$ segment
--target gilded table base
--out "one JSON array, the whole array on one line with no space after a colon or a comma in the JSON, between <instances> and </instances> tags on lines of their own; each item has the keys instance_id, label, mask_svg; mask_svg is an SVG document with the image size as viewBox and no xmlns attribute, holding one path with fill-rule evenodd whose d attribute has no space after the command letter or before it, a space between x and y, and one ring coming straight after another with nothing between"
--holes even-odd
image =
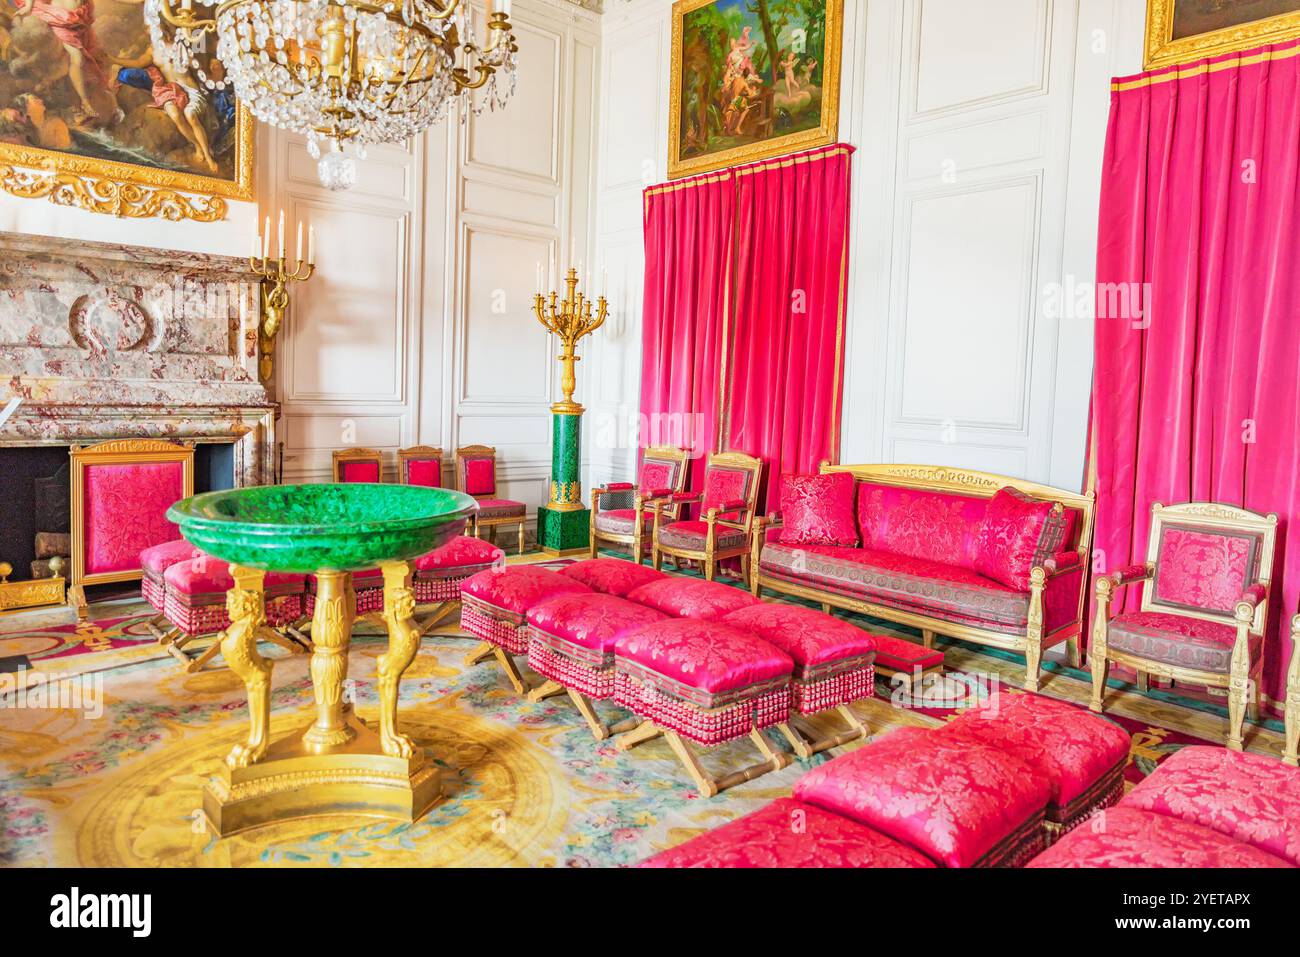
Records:
<instances>
[{"instance_id":1,"label":"gilded table base","mask_svg":"<svg viewBox=\"0 0 1300 957\"><path fill-rule=\"evenodd\" d=\"M415 604L408 562L384 563L384 619L389 631L389 650L378 660L379 722L375 730L356 716L344 696L351 631L356 618L356 600L350 573L318 571L318 591L312 625L313 648L311 666L316 715L310 727L269 744L271 661L258 654L257 643L267 629L262 591L263 572L231 566L235 584L226 598L232 623L221 642L223 656L245 685L249 703L249 731L246 741L233 747L218 775L210 779L204 791L204 813L211 828L221 837L263 824L322 814L359 814L409 822L417 820L439 799L439 774L424 752L396 729L396 709L399 680L419 649L420 629L413 619Z\"/></svg>"}]
</instances>

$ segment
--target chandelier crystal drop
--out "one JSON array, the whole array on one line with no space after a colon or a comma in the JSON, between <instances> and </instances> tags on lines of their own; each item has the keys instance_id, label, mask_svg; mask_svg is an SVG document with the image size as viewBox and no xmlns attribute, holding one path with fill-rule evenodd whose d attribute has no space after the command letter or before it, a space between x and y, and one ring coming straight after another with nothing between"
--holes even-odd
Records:
<instances>
[{"instance_id":1,"label":"chandelier crystal drop","mask_svg":"<svg viewBox=\"0 0 1300 957\"><path fill-rule=\"evenodd\" d=\"M209 90L233 86L236 96L256 117L272 125L305 135L324 186L344 190L356 181L355 161L369 143L400 143L446 118L453 103L459 103L461 117L504 106L515 89L517 47L509 20L510 0L490 0L485 19L486 42L478 43L475 16L465 0L217 0L143 0L155 57L167 70L192 75ZM208 33L215 36L215 58L208 52Z\"/></svg>"}]
</instances>

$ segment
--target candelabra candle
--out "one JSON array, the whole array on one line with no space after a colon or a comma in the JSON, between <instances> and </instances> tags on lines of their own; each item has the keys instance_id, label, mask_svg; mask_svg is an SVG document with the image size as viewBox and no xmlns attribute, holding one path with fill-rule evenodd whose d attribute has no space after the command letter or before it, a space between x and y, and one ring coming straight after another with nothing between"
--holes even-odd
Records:
<instances>
[{"instance_id":1,"label":"candelabra candle","mask_svg":"<svg viewBox=\"0 0 1300 957\"><path fill-rule=\"evenodd\" d=\"M562 366L561 389L565 399L551 408L554 412L582 412L582 407L572 399L576 386L575 363L581 358L576 355L576 347L582 338L592 333L605 323L609 309L604 295L598 297L593 317L593 303L578 291L578 270L572 267L567 271L565 298L561 301L554 290L547 295L539 291L535 296L534 306L536 316L541 324L558 337L562 348L560 359Z\"/></svg>"},{"instance_id":2,"label":"candelabra candle","mask_svg":"<svg viewBox=\"0 0 1300 957\"><path fill-rule=\"evenodd\" d=\"M268 253L270 234L270 217L267 217L266 231L259 242L255 240L253 248L255 253L260 244L263 254L250 256L250 269L260 278L262 309L262 320L259 326L259 378L264 383L269 382L273 375L275 342L289 304L288 283L307 281L314 273L314 228L310 231L307 260L302 259L302 223L298 228L298 246L296 259L291 265L284 255L284 220L282 212L280 219L278 256L272 258Z\"/></svg>"}]
</instances>

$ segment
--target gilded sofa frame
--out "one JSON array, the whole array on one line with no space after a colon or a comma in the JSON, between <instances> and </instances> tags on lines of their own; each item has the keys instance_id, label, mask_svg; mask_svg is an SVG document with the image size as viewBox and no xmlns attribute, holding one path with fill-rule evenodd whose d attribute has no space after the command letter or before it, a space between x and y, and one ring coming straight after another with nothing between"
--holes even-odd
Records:
<instances>
[{"instance_id":1,"label":"gilded sofa frame","mask_svg":"<svg viewBox=\"0 0 1300 957\"><path fill-rule=\"evenodd\" d=\"M455 489L471 496L477 501L499 498L499 482L496 471L496 451L494 447L479 445L471 445L458 448L455 454ZM493 467L493 492L489 494L476 494L465 492L465 467L464 463L466 458L491 458ZM473 537L481 537L480 531L487 528L489 535L488 542L495 545L495 535L497 526L518 525L518 554L523 555L525 548L525 536L527 517L527 509L523 515L494 518L480 518L477 511L473 517L472 530Z\"/></svg>"},{"instance_id":2,"label":"gilded sofa frame","mask_svg":"<svg viewBox=\"0 0 1300 957\"><path fill-rule=\"evenodd\" d=\"M384 464L384 453L380 450L368 448L351 448L349 449L332 451L332 481L337 484L342 482L341 473L343 464L358 462L374 462L378 465L379 475L379 481L383 482Z\"/></svg>"},{"instance_id":3,"label":"gilded sofa frame","mask_svg":"<svg viewBox=\"0 0 1300 957\"><path fill-rule=\"evenodd\" d=\"M1291 629L1292 651L1287 675L1285 717L1285 737L1284 762L1293 767L1300 766L1300 613L1292 618Z\"/></svg>"},{"instance_id":4,"label":"gilded sofa frame","mask_svg":"<svg viewBox=\"0 0 1300 957\"><path fill-rule=\"evenodd\" d=\"M1153 503L1146 561L1137 575L1116 571L1098 578L1095 585L1097 606L1089 654L1092 667L1091 711L1102 713L1109 665L1113 663L1132 668L1139 674L1140 687L1145 690L1149 675L1203 686L1227 688L1229 709L1227 747L1239 751L1243 749L1243 725L1247 712L1253 721L1258 719L1260 690L1259 681L1264 666L1266 642L1261 644L1259 660L1251 667L1248 642L1250 634L1265 635L1278 518L1276 514L1264 515L1230 505L1198 502L1169 506ZM1131 584L1143 584L1140 612L1157 611L1219 623L1227 623L1228 615L1188 608L1176 609L1154 601L1154 580L1162 530L1167 525L1193 525L1260 534L1261 539L1255 583L1263 586L1262 597L1253 597L1247 592L1236 603L1231 617L1237 631L1228 675L1153 661L1134 654L1108 649L1108 636L1111 605L1119 589Z\"/></svg>"},{"instance_id":5,"label":"gilded sofa frame","mask_svg":"<svg viewBox=\"0 0 1300 957\"><path fill-rule=\"evenodd\" d=\"M653 500L652 565L656 571L661 569L664 556L702 562L705 580L714 581L718 561L735 557L740 558L742 578L748 587L753 576L750 564L751 538L754 534L758 494L764 464L762 460L740 452L709 453L705 467L723 466L751 471L741 520L729 521L721 518L719 510L713 507L700 517L707 525L704 549L700 550L665 546L660 543L661 521L665 514L664 500ZM745 536L743 544L724 549L716 545L717 530L719 526L741 531Z\"/></svg>"},{"instance_id":6,"label":"gilded sofa frame","mask_svg":"<svg viewBox=\"0 0 1300 957\"><path fill-rule=\"evenodd\" d=\"M589 524L589 558L596 558L601 542L625 546L630 549L634 561L641 565L646 545L644 534L644 516L647 505L655 500L643 498L638 475L634 490L635 523L631 534L620 534L597 530L595 518L598 512L600 496L609 492L606 488L594 488L591 493L591 520ZM667 446L646 448L643 452L643 459L672 460L678 465L676 480L671 492L680 494L688 480L690 452L684 449ZM670 520L675 521L680 511L680 507L669 502L665 503L665 513Z\"/></svg>"},{"instance_id":7,"label":"gilded sofa frame","mask_svg":"<svg viewBox=\"0 0 1300 957\"><path fill-rule=\"evenodd\" d=\"M758 518L751 543L751 593L760 598L762 588L822 603L823 610L837 607L920 629L927 648L938 634L1023 654L1026 660L1025 691L1038 691L1043 652L1059 643L1067 643L1070 666L1080 667L1079 640L1083 630L1086 589L1081 583L1074 621L1046 635L1043 598L1049 580L1085 565L1091 550L1096 496L991 473L937 466L896 464L833 465L822 463L821 473L848 472L857 480L918 490L962 494L988 499L1007 486L1037 500L1055 502L1079 512L1080 518L1076 532L1078 561L1060 568L1051 558L1031 570L1026 634L1020 636L957 623L915 612L910 612L763 575L760 560L767 530L781 526L780 519Z\"/></svg>"}]
</instances>

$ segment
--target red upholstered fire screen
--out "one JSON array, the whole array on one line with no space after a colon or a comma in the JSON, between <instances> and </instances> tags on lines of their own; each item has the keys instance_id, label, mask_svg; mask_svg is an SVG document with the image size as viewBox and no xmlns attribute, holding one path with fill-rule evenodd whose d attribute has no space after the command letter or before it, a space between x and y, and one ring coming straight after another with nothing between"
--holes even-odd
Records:
<instances>
[{"instance_id":1,"label":"red upholstered fire screen","mask_svg":"<svg viewBox=\"0 0 1300 957\"><path fill-rule=\"evenodd\" d=\"M141 577L140 552L149 547L180 538L178 528L164 517L169 505L192 494L194 448L163 441L125 438L71 449L72 581L73 586L137 579Z\"/></svg>"}]
</instances>

